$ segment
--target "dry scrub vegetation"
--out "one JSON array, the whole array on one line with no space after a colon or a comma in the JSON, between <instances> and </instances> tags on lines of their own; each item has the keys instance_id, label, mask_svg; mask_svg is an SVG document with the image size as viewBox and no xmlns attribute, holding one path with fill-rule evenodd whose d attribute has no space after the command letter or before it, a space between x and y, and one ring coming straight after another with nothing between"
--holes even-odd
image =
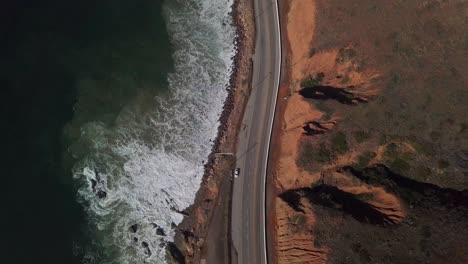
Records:
<instances>
[{"instance_id":1,"label":"dry scrub vegetation","mask_svg":"<svg viewBox=\"0 0 468 264\"><path fill-rule=\"evenodd\" d=\"M279 197L297 212L291 216L292 232L307 233L313 243L307 250L327 255L318 259L316 263L468 263L467 237L468 203L468 55L468 1L459 0L395 1L362 1L316 0L314 37L307 52L310 64L300 70L305 74L298 87L291 83L293 93L298 92L313 108L323 112L304 124L302 135L298 141L296 163L300 176L296 176L296 187L285 190ZM331 120L334 127L324 129L321 125ZM334 61L322 62L325 55ZM301 229L301 223L313 223ZM277 178L290 177L284 173ZM302 219L303 214L310 220ZM390 203L393 209L386 208Z\"/></svg>"}]
</instances>

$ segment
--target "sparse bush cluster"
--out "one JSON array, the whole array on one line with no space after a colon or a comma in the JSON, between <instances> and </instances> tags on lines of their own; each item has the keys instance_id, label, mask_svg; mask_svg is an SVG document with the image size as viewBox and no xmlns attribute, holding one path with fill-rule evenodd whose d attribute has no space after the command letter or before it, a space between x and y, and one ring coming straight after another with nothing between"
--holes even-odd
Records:
<instances>
[{"instance_id":1,"label":"sparse bush cluster","mask_svg":"<svg viewBox=\"0 0 468 264\"><path fill-rule=\"evenodd\" d=\"M348 75L344 76L344 77L341 81L340 83L342 84L346 84L350 81L350 77Z\"/></svg>"},{"instance_id":2,"label":"sparse bush cluster","mask_svg":"<svg viewBox=\"0 0 468 264\"><path fill-rule=\"evenodd\" d=\"M328 149L326 145L322 143L319 147L317 151L314 155L314 160L319 163L327 163L333 160L335 157L332 152Z\"/></svg>"},{"instance_id":3,"label":"sparse bush cluster","mask_svg":"<svg viewBox=\"0 0 468 264\"><path fill-rule=\"evenodd\" d=\"M297 213L290 217L288 217L288 221L290 228L293 233L297 233L301 231L305 231L306 230L306 226L307 220L305 215L300 213Z\"/></svg>"},{"instance_id":4,"label":"sparse bush cluster","mask_svg":"<svg viewBox=\"0 0 468 264\"><path fill-rule=\"evenodd\" d=\"M371 201L375 199L375 194L370 192L371 193L362 193L356 194L356 198L361 201L366 202L367 202Z\"/></svg>"},{"instance_id":5,"label":"sparse bush cluster","mask_svg":"<svg viewBox=\"0 0 468 264\"><path fill-rule=\"evenodd\" d=\"M301 82L301 88L312 87L319 86L324 77L325 76L323 72L320 72L319 74L318 72L314 78L312 75L309 76Z\"/></svg>"},{"instance_id":6,"label":"sparse bush cluster","mask_svg":"<svg viewBox=\"0 0 468 264\"><path fill-rule=\"evenodd\" d=\"M408 161L413 159L413 157L412 153L408 152L401 152L400 147L397 143L391 142L386 147L384 153L384 157L389 167L396 172L402 174L402 173L406 173L411 167Z\"/></svg>"},{"instance_id":7,"label":"sparse bush cluster","mask_svg":"<svg viewBox=\"0 0 468 264\"><path fill-rule=\"evenodd\" d=\"M314 163L325 164L330 162L335 159L337 154L344 154L349 151L348 142L344 133L339 132L331 138L331 147L322 142L317 146L313 146L310 142L306 142L301 145L299 149L299 153L297 161L296 161L298 166L306 170L311 171L314 169Z\"/></svg>"},{"instance_id":8,"label":"sparse bush cluster","mask_svg":"<svg viewBox=\"0 0 468 264\"><path fill-rule=\"evenodd\" d=\"M304 169L308 171L313 171L315 167L314 168L314 164L324 164L330 162L335 158L335 154L323 143L318 146L314 147L310 142L306 142L301 144L299 150L298 158L296 163L299 167Z\"/></svg>"},{"instance_id":9,"label":"sparse bush cluster","mask_svg":"<svg viewBox=\"0 0 468 264\"><path fill-rule=\"evenodd\" d=\"M332 139L332 143L333 151L340 154L344 154L349 150L348 143L346 137L346 135L342 132L338 132Z\"/></svg>"},{"instance_id":10,"label":"sparse bush cluster","mask_svg":"<svg viewBox=\"0 0 468 264\"><path fill-rule=\"evenodd\" d=\"M390 164L390 168L398 173L403 173L407 172L410 168L410 164L406 161L403 159L399 157L396 157Z\"/></svg>"},{"instance_id":11,"label":"sparse bush cluster","mask_svg":"<svg viewBox=\"0 0 468 264\"><path fill-rule=\"evenodd\" d=\"M314 159L314 150L312 144L308 142L304 142L304 143L300 145L299 150L297 162L297 166L304 169L309 171L312 170L313 166L312 162Z\"/></svg>"},{"instance_id":12,"label":"sparse bush cluster","mask_svg":"<svg viewBox=\"0 0 468 264\"><path fill-rule=\"evenodd\" d=\"M337 64L338 63L342 63L351 59L357 56L357 52L353 49L351 48L341 48L339 51L338 55L336 59Z\"/></svg>"},{"instance_id":13,"label":"sparse bush cluster","mask_svg":"<svg viewBox=\"0 0 468 264\"><path fill-rule=\"evenodd\" d=\"M397 144L392 142L387 145L384 152L384 157L388 159L395 159L398 155L398 146Z\"/></svg>"},{"instance_id":14,"label":"sparse bush cluster","mask_svg":"<svg viewBox=\"0 0 468 264\"><path fill-rule=\"evenodd\" d=\"M355 133L354 131L354 135L353 133L355 139L358 143L362 143L366 141L370 138L370 133L369 133L365 131L356 131Z\"/></svg>"},{"instance_id":15,"label":"sparse bush cluster","mask_svg":"<svg viewBox=\"0 0 468 264\"><path fill-rule=\"evenodd\" d=\"M376 157L376 153L374 152L366 152L364 153L358 157L357 163L356 166L358 169L362 169L366 167L373 158Z\"/></svg>"},{"instance_id":16,"label":"sparse bush cluster","mask_svg":"<svg viewBox=\"0 0 468 264\"><path fill-rule=\"evenodd\" d=\"M334 111L334 109L333 109L326 104L323 100L319 100L315 105L318 110L324 113L322 119L326 121L326 120L330 120Z\"/></svg>"}]
</instances>

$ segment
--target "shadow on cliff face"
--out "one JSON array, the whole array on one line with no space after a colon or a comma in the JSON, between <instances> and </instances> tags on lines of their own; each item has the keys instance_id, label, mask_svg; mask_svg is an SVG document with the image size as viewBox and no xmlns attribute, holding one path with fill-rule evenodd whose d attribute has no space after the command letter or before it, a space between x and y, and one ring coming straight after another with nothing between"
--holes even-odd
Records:
<instances>
[{"instance_id":1,"label":"shadow on cliff face","mask_svg":"<svg viewBox=\"0 0 468 264\"><path fill-rule=\"evenodd\" d=\"M371 186L378 187L382 187L387 191L394 194L411 207L415 206L424 207L429 209L436 206L451 210L465 211L468 219L468 190L459 191L454 189L444 188L428 183L420 182L398 174L394 172L384 165L378 164L359 170L351 166L347 166L336 170L341 173L346 173ZM321 183L313 187L303 188L287 191L281 194L280 198L296 211L304 213L301 202L303 197L308 199L312 205L319 205L346 213L361 222L380 225L396 224L393 220L357 195L346 192L334 186Z\"/></svg>"},{"instance_id":2,"label":"shadow on cliff face","mask_svg":"<svg viewBox=\"0 0 468 264\"><path fill-rule=\"evenodd\" d=\"M343 104L350 104L363 103L367 102L367 100L356 95L355 94L344 89L331 86L326 86L319 85L315 86L302 88L299 92L300 95L306 98L312 99L323 100L328 100L330 99L335 100Z\"/></svg>"},{"instance_id":3,"label":"shadow on cliff face","mask_svg":"<svg viewBox=\"0 0 468 264\"><path fill-rule=\"evenodd\" d=\"M335 186L327 184L322 181L317 185L288 191L279 196L296 211L304 212L303 206L311 206L314 214L315 223L312 232L314 239L314 246L318 248L327 247L333 252L329 255L331 263L435 263L437 258L451 261L446 263L466 263L468 255L465 245L465 241L468 236L468 190L459 191L413 180L405 176L396 173L384 165L377 164L360 170L350 166L339 168L338 172L357 181L357 185L367 184L372 187L382 188L389 193L393 194L401 200L407 212L406 216L401 223L397 223L388 215L379 210L372 205L372 197L363 197L339 189L339 184Z\"/></svg>"},{"instance_id":4,"label":"shadow on cliff face","mask_svg":"<svg viewBox=\"0 0 468 264\"><path fill-rule=\"evenodd\" d=\"M358 196L341 190L336 187L323 184L321 184L312 188L303 188L286 192L280 195L280 198L297 211L304 212L301 208L300 201L299 201L302 196L307 198L313 205L319 205L336 210L342 211L360 222L381 225L395 224L392 218L376 209L375 207L368 203L361 200Z\"/></svg>"},{"instance_id":5,"label":"shadow on cliff face","mask_svg":"<svg viewBox=\"0 0 468 264\"><path fill-rule=\"evenodd\" d=\"M442 188L436 185L417 181L413 179L397 174L384 165L380 164L375 165L359 170L351 166L344 167L338 170L340 171L349 173L366 183L375 186L379 186L383 187L388 191L393 193L411 205L419 205L426 203L432 206L437 205L449 208L464 207L462 208L468 209L468 190L460 191L448 188Z\"/></svg>"}]
</instances>

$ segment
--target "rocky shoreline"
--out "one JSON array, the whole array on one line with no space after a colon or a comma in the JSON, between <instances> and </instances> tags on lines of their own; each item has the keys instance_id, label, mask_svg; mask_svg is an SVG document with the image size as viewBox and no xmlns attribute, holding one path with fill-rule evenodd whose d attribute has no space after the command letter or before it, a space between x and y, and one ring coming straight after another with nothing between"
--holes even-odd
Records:
<instances>
[{"instance_id":1,"label":"rocky shoreline","mask_svg":"<svg viewBox=\"0 0 468 264\"><path fill-rule=\"evenodd\" d=\"M205 171L200 188L197 192L194 203L183 212L186 216L178 226L174 226L176 233L173 243L169 243L167 257L169 263L198 263L210 254L203 249L220 242L210 240L207 236L210 229L222 229L217 231L223 233L226 238L226 242L230 240L229 231L224 229L231 227L228 223L229 217L224 216L221 223L209 224L218 207L229 208L230 204L230 195L225 195L231 191L231 171L235 163L235 157L231 155L221 156L215 153L235 153L238 133L241 127L242 117L250 92L251 75L254 31L253 5L252 0L234 0L231 13L236 31L236 36L234 42L236 46L236 53L233 59L233 66L229 86L227 87L228 93L219 121L218 134L214 142L210 156L204 166ZM224 245L228 252L230 246ZM230 256L226 252L224 258Z\"/></svg>"}]
</instances>

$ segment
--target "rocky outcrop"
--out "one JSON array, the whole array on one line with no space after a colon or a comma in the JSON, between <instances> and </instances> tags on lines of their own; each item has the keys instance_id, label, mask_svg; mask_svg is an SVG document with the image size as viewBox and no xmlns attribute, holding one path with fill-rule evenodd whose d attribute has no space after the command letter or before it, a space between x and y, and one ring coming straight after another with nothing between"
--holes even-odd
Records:
<instances>
[{"instance_id":1,"label":"rocky outcrop","mask_svg":"<svg viewBox=\"0 0 468 264\"><path fill-rule=\"evenodd\" d=\"M319 121L310 121L303 125L304 134L310 136L316 135L318 134L322 134L328 131L334 127L335 124L336 126L336 121L323 122Z\"/></svg>"},{"instance_id":2,"label":"rocky outcrop","mask_svg":"<svg viewBox=\"0 0 468 264\"><path fill-rule=\"evenodd\" d=\"M96 168L94 171L95 179L90 179L92 191L94 192L99 199L105 199L107 196L106 188L105 185L106 185L104 180L102 179L98 170Z\"/></svg>"},{"instance_id":3,"label":"rocky outcrop","mask_svg":"<svg viewBox=\"0 0 468 264\"><path fill-rule=\"evenodd\" d=\"M186 262L184 254L180 251L179 247L174 244L175 243L169 242L167 245L167 249L172 258L179 264L185 264Z\"/></svg>"}]
</instances>

